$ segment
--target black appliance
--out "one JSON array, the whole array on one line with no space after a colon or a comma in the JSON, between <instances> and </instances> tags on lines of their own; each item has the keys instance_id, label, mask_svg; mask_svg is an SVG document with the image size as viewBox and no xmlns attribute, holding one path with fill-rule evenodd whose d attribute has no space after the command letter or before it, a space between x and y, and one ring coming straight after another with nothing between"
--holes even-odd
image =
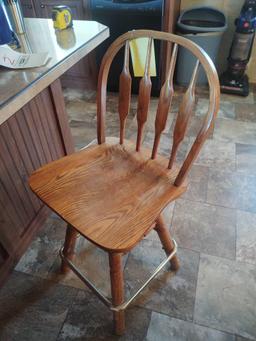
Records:
<instances>
[{"instance_id":1,"label":"black appliance","mask_svg":"<svg viewBox=\"0 0 256 341\"><path fill-rule=\"evenodd\" d=\"M235 94L243 96L248 96L249 92L249 86L248 77L245 73L246 67L251 55L252 48L255 34L256 24L256 0L246 0L243 6L239 17L235 20L236 29L230 51L228 59L228 68L226 72L220 77L221 88L221 92Z\"/></svg>"},{"instance_id":2,"label":"black appliance","mask_svg":"<svg viewBox=\"0 0 256 341\"><path fill-rule=\"evenodd\" d=\"M92 19L101 23L109 27L110 31L110 37L97 48L96 53L97 64L100 66L101 61L107 49L114 40L122 34L134 29L139 29L162 30L162 20L164 0L91 0L90 4ZM108 91L118 91L119 85L119 76L122 70L123 64L124 52L122 48L115 58L110 69L108 81ZM154 41L156 61L157 77L152 77L152 94L158 96L161 84L160 74L161 76L161 70L160 55L161 45L159 41ZM140 78L135 77L132 82L132 93L138 93L139 82ZM130 68L131 74L133 77L132 63L130 63Z\"/></svg>"}]
</instances>

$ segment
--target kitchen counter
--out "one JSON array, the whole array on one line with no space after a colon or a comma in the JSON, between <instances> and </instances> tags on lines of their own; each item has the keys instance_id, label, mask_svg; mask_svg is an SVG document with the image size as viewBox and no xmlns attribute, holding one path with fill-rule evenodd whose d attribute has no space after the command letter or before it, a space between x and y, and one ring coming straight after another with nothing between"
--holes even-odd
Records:
<instances>
[{"instance_id":1,"label":"kitchen counter","mask_svg":"<svg viewBox=\"0 0 256 341\"><path fill-rule=\"evenodd\" d=\"M109 31L107 27L96 22L90 21L74 21L73 28L57 32L53 28L52 20L46 19L29 18L25 20L27 36L23 38L22 51L41 52L48 51L50 59L44 67L19 70L12 70L1 67L0 88L0 286L16 264L44 222L50 211L43 204L31 191L28 184L28 178L33 171L43 165L75 151L68 121L61 85L59 78L62 74L74 65L108 37Z\"/></svg>"},{"instance_id":2,"label":"kitchen counter","mask_svg":"<svg viewBox=\"0 0 256 341\"><path fill-rule=\"evenodd\" d=\"M44 67L20 70L15 70L0 68L1 75L0 80L0 125L7 119L41 91L65 72L91 51L109 36L109 31L107 27L94 21L80 21L74 20L73 28L61 31L54 31L52 19L25 18L26 32L26 39L21 35L23 45L21 52L28 50L32 52L49 52L50 59Z\"/></svg>"}]
</instances>

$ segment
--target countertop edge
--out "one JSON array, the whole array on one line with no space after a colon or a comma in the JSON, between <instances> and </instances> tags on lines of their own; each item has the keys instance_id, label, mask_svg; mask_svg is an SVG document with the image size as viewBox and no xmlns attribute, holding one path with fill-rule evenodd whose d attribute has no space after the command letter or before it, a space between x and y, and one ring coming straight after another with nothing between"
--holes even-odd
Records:
<instances>
[{"instance_id":1,"label":"countertop edge","mask_svg":"<svg viewBox=\"0 0 256 341\"><path fill-rule=\"evenodd\" d=\"M0 110L0 125L2 124L26 104L52 83L94 49L102 42L109 37L109 30L107 26L103 31L99 33L96 37L89 41L78 49L68 57L64 59L61 63L57 64L53 69L46 73L15 96L10 99Z\"/></svg>"}]
</instances>

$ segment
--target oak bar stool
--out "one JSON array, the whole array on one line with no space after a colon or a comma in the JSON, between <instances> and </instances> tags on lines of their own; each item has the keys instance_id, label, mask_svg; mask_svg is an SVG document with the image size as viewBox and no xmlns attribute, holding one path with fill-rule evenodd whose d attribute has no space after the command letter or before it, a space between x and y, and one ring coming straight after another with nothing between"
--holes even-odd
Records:
<instances>
[{"instance_id":1,"label":"oak bar stool","mask_svg":"<svg viewBox=\"0 0 256 341\"><path fill-rule=\"evenodd\" d=\"M64 247L60 252L62 259L62 270L65 271L70 268L113 312L116 335L121 335L125 329L124 310L165 265L170 260L172 270L177 270L179 266L176 254L177 245L170 235L161 213L166 206L187 190L186 177L191 167L210 131L219 106L219 81L214 65L206 53L198 46L185 38L167 33L144 30L130 31L121 36L110 46L103 59L99 73L97 105L97 134L98 144L89 146L82 150L53 162L34 172L30 178L30 186L40 199L68 223ZM128 252L153 229L157 231L167 256L145 284L128 301L124 302L123 274L121 258L123 254ZM179 44L188 49L196 56L197 60L188 88L182 100L174 128L173 141L169 160L157 154L161 134L165 128L173 94L173 77ZM107 299L71 262L78 233L109 253L112 302ZM155 137L152 151L141 146L142 142L143 129L147 119L151 91L150 68L151 50L154 39L173 43L173 52L166 80L161 90L155 121ZM141 37L148 37L148 45L145 72L140 82L137 114L138 130L136 143L125 139L125 123L129 110L131 94L131 76L129 70L129 41ZM198 72L201 65L208 76L210 98L208 112L197 137L182 166L178 167L175 162L178 148L184 137L195 101L195 89ZM119 104L120 138L105 138L106 91L108 74L113 58L122 47L124 47L124 64L119 83Z\"/></svg>"}]
</instances>

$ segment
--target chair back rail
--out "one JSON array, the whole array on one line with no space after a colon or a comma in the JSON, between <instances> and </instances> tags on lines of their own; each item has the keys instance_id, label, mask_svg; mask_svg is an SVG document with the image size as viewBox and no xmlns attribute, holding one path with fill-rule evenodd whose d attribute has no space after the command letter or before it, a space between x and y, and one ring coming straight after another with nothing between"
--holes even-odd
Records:
<instances>
[{"instance_id":1,"label":"chair back rail","mask_svg":"<svg viewBox=\"0 0 256 341\"><path fill-rule=\"evenodd\" d=\"M169 68L166 79L161 89L160 94L156 116L155 123L155 135L153 148L152 153L152 159L155 159L161 135L164 130L166 126L167 119L169 110L171 105L172 99L174 93L173 84L173 78L175 67L177 56L178 49L178 45L174 44L172 56Z\"/></svg>"},{"instance_id":2,"label":"chair back rail","mask_svg":"<svg viewBox=\"0 0 256 341\"><path fill-rule=\"evenodd\" d=\"M199 67L200 64L198 60L197 61L189 85L183 97L179 110L175 124L173 136L173 142L171 154L169 163L168 168L171 169L175 160L178 148L180 144L183 140L185 136L187 129L188 123L192 113L195 102L195 90Z\"/></svg>"},{"instance_id":3,"label":"chair back rail","mask_svg":"<svg viewBox=\"0 0 256 341\"><path fill-rule=\"evenodd\" d=\"M152 85L150 75L151 52L152 50L153 39L151 36L148 41L148 45L147 52L145 67L144 75L141 80L139 86L139 91L137 111L137 118L138 128L136 146L136 151L140 150L141 143L143 130L145 124L147 120L148 112L149 108L151 91Z\"/></svg>"},{"instance_id":4,"label":"chair back rail","mask_svg":"<svg viewBox=\"0 0 256 341\"><path fill-rule=\"evenodd\" d=\"M120 126L120 144L123 144L124 139L125 127L126 119L129 112L130 106L131 92L131 88L132 80L129 69L129 42L128 39L125 43L125 47L124 62L123 69L120 76L119 83L119 103L118 110L119 108Z\"/></svg>"},{"instance_id":5,"label":"chair back rail","mask_svg":"<svg viewBox=\"0 0 256 341\"><path fill-rule=\"evenodd\" d=\"M119 106L120 128L120 144L124 143L125 125L126 119L129 112L131 93L131 83L132 81L129 69L129 41L135 39L142 37L149 37L148 44L144 75L141 79L139 86L139 90L137 112L138 129L137 133L136 150L139 151L141 146L144 126L147 120L151 91L150 66L153 42L155 40L162 40L174 44L169 68L167 73L167 77L161 89L157 110L155 122L155 135L151 158L156 158L161 136L165 128L174 93L173 84L173 78L179 45L189 50L197 59L195 67L188 87L182 99L175 124L173 136L173 140L168 167L171 169L175 161L179 145L183 141L193 109L195 102L195 93L196 83L200 66L204 69L208 78L209 90L209 107L201 128L179 171L174 183L176 186L180 186L185 179L191 167L210 131L219 108L219 99L220 95L219 80L214 64L204 50L194 43L183 37L164 32L145 30L135 30L127 33L119 37L108 49L102 61L99 73L98 83L97 104L97 128L98 144L105 143L105 124L107 81L110 66L115 56L120 49L125 46L123 69L120 76L119 89Z\"/></svg>"}]
</instances>

